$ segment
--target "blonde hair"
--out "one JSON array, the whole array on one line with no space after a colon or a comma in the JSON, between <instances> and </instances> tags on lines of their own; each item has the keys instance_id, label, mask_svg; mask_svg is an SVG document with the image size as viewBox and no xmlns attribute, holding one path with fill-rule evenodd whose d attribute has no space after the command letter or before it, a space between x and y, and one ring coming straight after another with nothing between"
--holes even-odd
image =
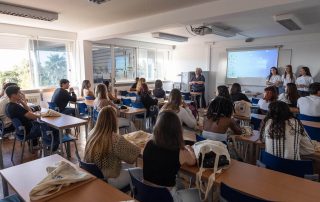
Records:
<instances>
[{"instance_id":1,"label":"blonde hair","mask_svg":"<svg viewBox=\"0 0 320 202\"><path fill-rule=\"evenodd\" d=\"M108 99L109 101L109 97L107 95L107 89L106 85L101 83L102 84L98 84L95 90L95 96L98 100L103 99Z\"/></svg>"},{"instance_id":2,"label":"blonde hair","mask_svg":"<svg viewBox=\"0 0 320 202\"><path fill-rule=\"evenodd\" d=\"M167 110L172 110L176 112L177 113L180 111L180 107L182 103L182 97L181 93L179 89L173 89L170 93L168 103L164 106L162 107Z\"/></svg>"},{"instance_id":3,"label":"blonde hair","mask_svg":"<svg viewBox=\"0 0 320 202\"><path fill-rule=\"evenodd\" d=\"M136 89L137 92L140 92L141 85L144 83L146 83L146 79L144 78L140 78L137 84Z\"/></svg>"},{"instance_id":4,"label":"blonde hair","mask_svg":"<svg viewBox=\"0 0 320 202\"><path fill-rule=\"evenodd\" d=\"M110 106L106 106L101 109L99 113L97 121L94 128L90 131L85 150L84 160L87 162L92 162L95 160L95 156L98 155L100 159L98 160L102 161L103 156L109 152L112 148L113 143L112 142L113 134L117 132L118 128L117 117L116 112L114 108Z\"/></svg>"}]
</instances>

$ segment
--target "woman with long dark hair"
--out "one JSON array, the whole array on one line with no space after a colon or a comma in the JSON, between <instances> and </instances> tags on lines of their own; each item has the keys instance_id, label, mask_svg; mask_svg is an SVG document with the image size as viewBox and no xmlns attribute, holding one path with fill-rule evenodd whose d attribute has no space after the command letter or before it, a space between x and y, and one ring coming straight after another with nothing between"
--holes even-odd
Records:
<instances>
[{"instance_id":1,"label":"woman with long dark hair","mask_svg":"<svg viewBox=\"0 0 320 202\"><path fill-rule=\"evenodd\" d=\"M270 103L268 112L265 118L262 123L262 126L260 132L260 137L263 142L265 142L266 152L282 158L296 160L300 160L300 155L305 155L314 153L314 146L312 143L301 122L293 116L287 104L281 101L276 101L271 103Z\"/></svg>"},{"instance_id":2,"label":"woman with long dark hair","mask_svg":"<svg viewBox=\"0 0 320 202\"><path fill-rule=\"evenodd\" d=\"M204 122L204 129L202 134L206 139L210 139L220 141L226 141L227 139L227 135L226 133L229 128L236 134L240 135L241 133L241 129L236 122L232 119L232 115L234 111L233 105L231 101L231 100L218 96L210 103L208 108L206 120Z\"/></svg>"},{"instance_id":3,"label":"woman with long dark hair","mask_svg":"<svg viewBox=\"0 0 320 202\"><path fill-rule=\"evenodd\" d=\"M280 86L282 81L281 80L281 76L280 76L277 68L275 67L271 67L270 69L270 73L267 78L266 83L267 86L274 86L278 87Z\"/></svg>"},{"instance_id":4,"label":"woman with long dark hair","mask_svg":"<svg viewBox=\"0 0 320 202\"><path fill-rule=\"evenodd\" d=\"M84 97L89 96L94 98L94 95L93 91L90 90L91 86L91 84L89 80L83 80L82 85L81 92L81 96Z\"/></svg>"},{"instance_id":5,"label":"woman with long dark hair","mask_svg":"<svg viewBox=\"0 0 320 202\"><path fill-rule=\"evenodd\" d=\"M234 102L243 100L249 102L250 102L250 101L246 95L241 92L241 85L238 83L233 83L230 90L230 95L233 103Z\"/></svg>"},{"instance_id":6,"label":"woman with long dark hair","mask_svg":"<svg viewBox=\"0 0 320 202\"><path fill-rule=\"evenodd\" d=\"M300 70L300 76L297 78L296 83L298 90L299 93L301 97L308 96L309 94L309 86L314 82L310 72L310 69L307 67L302 67Z\"/></svg>"},{"instance_id":7,"label":"woman with long dark hair","mask_svg":"<svg viewBox=\"0 0 320 202\"><path fill-rule=\"evenodd\" d=\"M221 85L217 87L217 96L223 97L229 100L231 100L231 97L229 93L228 87L224 85Z\"/></svg>"},{"instance_id":8,"label":"woman with long dark hair","mask_svg":"<svg viewBox=\"0 0 320 202\"><path fill-rule=\"evenodd\" d=\"M187 189L177 190L182 188L178 186L177 179L177 175L181 166L185 164L188 165L196 165L196 157L193 150L190 146L184 144L183 135L183 131L178 117L174 111L166 110L159 114L158 118L155 125L153 135L153 139L148 142L145 147L143 153L143 175L146 182L159 186L167 187L171 192L175 201L194 202L200 201L199 198L199 194L197 189Z\"/></svg>"},{"instance_id":9,"label":"woman with long dark hair","mask_svg":"<svg viewBox=\"0 0 320 202\"><path fill-rule=\"evenodd\" d=\"M299 95L296 85L293 83L288 83L286 84L285 93L280 94L278 98L279 101L282 101L288 104L290 108L291 107L297 107L297 101L300 96Z\"/></svg>"},{"instance_id":10,"label":"woman with long dark hair","mask_svg":"<svg viewBox=\"0 0 320 202\"><path fill-rule=\"evenodd\" d=\"M268 107L270 103L276 101L278 98L277 88L274 86L269 86L264 89L264 95L263 99L260 99L258 103L259 108L261 113L264 114L268 111Z\"/></svg>"}]
</instances>

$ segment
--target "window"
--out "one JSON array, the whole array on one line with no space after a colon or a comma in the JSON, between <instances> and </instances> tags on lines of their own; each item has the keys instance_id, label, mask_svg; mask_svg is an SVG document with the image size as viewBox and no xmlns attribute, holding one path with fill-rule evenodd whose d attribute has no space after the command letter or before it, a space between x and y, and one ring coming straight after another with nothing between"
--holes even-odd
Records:
<instances>
[{"instance_id":1,"label":"window","mask_svg":"<svg viewBox=\"0 0 320 202\"><path fill-rule=\"evenodd\" d=\"M4 35L0 35L0 58L1 62L0 67L0 80L1 84L5 82L16 82L23 90L42 87L57 86L61 78L66 78L72 81L77 81L77 76L73 72L75 71L73 63L73 55L72 42L67 42L43 40L32 40L27 37Z\"/></svg>"},{"instance_id":2,"label":"window","mask_svg":"<svg viewBox=\"0 0 320 202\"><path fill-rule=\"evenodd\" d=\"M138 77L143 77L147 79L148 80L154 80L155 78L155 73L156 69L155 62L155 50L151 49L147 49L139 48L138 63Z\"/></svg>"},{"instance_id":3,"label":"window","mask_svg":"<svg viewBox=\"0 0 320 202\"><path fill-rule=\"evenodd\" d=\"M93 71L94 83L102 83L103 80L111 80L112 76L112 61L111 50L111 46L106 46L94 45L92 50L93 64Z\"/></svg>"},{"instance_id":4,"label":"window","mask_svg":"<svg viewBox=\"0 0 320 202\"><path fill-rule=\"evenodd\" d=\"M134 80L136 72L134 62L135 57L134 56L135 50L134 48L120 47L114 47L115 67L115 77L116 81L130 81Z\"/></svg>"}]
</instances>

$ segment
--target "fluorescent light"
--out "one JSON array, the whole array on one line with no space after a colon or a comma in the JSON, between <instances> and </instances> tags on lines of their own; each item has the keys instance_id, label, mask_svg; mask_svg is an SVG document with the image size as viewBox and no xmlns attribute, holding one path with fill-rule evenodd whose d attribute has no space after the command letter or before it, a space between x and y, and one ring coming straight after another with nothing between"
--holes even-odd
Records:
<instances>
[{"instance_id":1,"label":"fluorescent light","mask_svg":"<svg viewBox=\"0 0 320 202\"><path fill-rule=\"evenodd\" d=\"M186 42L188 41L188 37L187 37L176 35L166 33L158 32L154 32L153 34L152 32L152 37L155 38L167 40L179 42Z\"/></svg>"},{"instance_id":2,"label":"fluorescent light","mask_svg":"<svg viewBox=\"0 0 320 202\"><path fill-rule=\"evenodd\" d=\"M15 16L23 17L40 20L49 21L53 21L58 19L58 13L50 11L43 10L34 8L26 7L18 5L13 4L9 4L2 2L0 2L0 14L5 14Z\"/></svg>"}]
</instances>

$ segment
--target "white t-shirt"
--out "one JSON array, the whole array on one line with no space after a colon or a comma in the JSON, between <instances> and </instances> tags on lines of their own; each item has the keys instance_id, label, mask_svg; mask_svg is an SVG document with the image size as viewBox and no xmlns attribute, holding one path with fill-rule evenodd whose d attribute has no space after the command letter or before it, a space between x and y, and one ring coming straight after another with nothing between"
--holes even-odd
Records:
<instances>
[{"instance_id":1,"label":"white t-shirt","mask_svg":"<svg viewBox=\"0 0 320 202\"><path fill-rule=\"evenodd\" d=\"M5 95L1 97L0 100L0 118L4 123L6 128L7 127L11 125L11 119L7 117L6 113L5 112L6 106L9 102L10 101L8 97Z\"/></svg>"},{"instance_id":2,"label":"white t-shirt","mask_svg":"<svg viewBox=\"0 0 320 202\"><path fill-rule=\"evenodd\" d=\"M260 134L265 138L265 142L266 152L282 158L296 160L300 160L300 155L304 155L311 154L315 152L314 147L309 137L304 130L304 135L299 134L299 127L304 127L298 125L298 121L292 118L286 121L285 130L285 140L281 139L271 139L268 132L272 121L270 118L266 123L264 131Z\"/></svg>"},{"instance_id":3,"label":"white t-shirt","mask_svg":"<svg viewBox=\"0 0 320 202\"><path fill-rule=\"evenodd\" d=\"M284 75L282 75L282 78L283 86L286 86L288 82L289 83L295 83L296 79L295 75L294 74L292 79L291 79L289 74L287 74L285 79Z\"/></svg>"},{"instance_id":4,"label":"white t-shirt","mask_svg":"<svg viewBox=\"0 0 320 202\"><path fill-rule=\"evenodd\" d=\"M290 100L288 100L286 96L287 96L286 93L283 93L279 95L278 100L284 102L288 104L291 104Z\"/></svg>"},{"instance_id":5,"label":"white t-shirt","mask_svg":"<svg viewBox=\"0 0 320 202\"><path fill-rule=\"evenodd\" d=\"M267 100L261 99L260 99L257 105L258 105L260 109L267 111L269 110L268 107L270 103L270 102L265 101Z\"/></svg>"},{"instance_id":6,"label":"white t-shirt","mask_svg":"<svg viewBox=\"0 0 320 202\"><path fill-rule=\"evenodd\" d=\"M267 81L273 83L272 85L268 85L266 86L271 86L275 85L276 82L281 82L282 80L280 75L272 75L269 80L267 76Z\"/></svg>"},{"instance_id":7,"label":"white t-shirt","mask_svg":"<svg viewBox=\"0 0 320 202\"><path fill-rule=\"evenodd\" d=\"M185 124L190 128L195 128L195 127L197 123L196 119L195 118L192 113L192 112L188 107L184 108L180 106L180 110L177 114L182 124L184 123Z\"/></svg>"},{"instance_id":8,"label":"white t-shirt","mask_svg":"<svg viewBox=\"0 0 320 202\"><path fill-rule=\"evenodd\" d=\"M320 117L320 97L315 95L309 95L311 96L302 97L298 99L297 104L298 109L299 107L300 114L308 115L309 116Z\"/></svg>"},{"instance_id":9,"label":"white t-shirt","mask_svg":"<svg viewBox=\"0 0 320 202\"><path fill-rule=\"evenodd\" d=\"M301 76L297 78L296 81L296 85L306 85L308 86L314 82L312 77L308 76ZM305 87L303 88L296 88L300 91L309 91L309 87Z\"/></svg>"}]
</instances>

